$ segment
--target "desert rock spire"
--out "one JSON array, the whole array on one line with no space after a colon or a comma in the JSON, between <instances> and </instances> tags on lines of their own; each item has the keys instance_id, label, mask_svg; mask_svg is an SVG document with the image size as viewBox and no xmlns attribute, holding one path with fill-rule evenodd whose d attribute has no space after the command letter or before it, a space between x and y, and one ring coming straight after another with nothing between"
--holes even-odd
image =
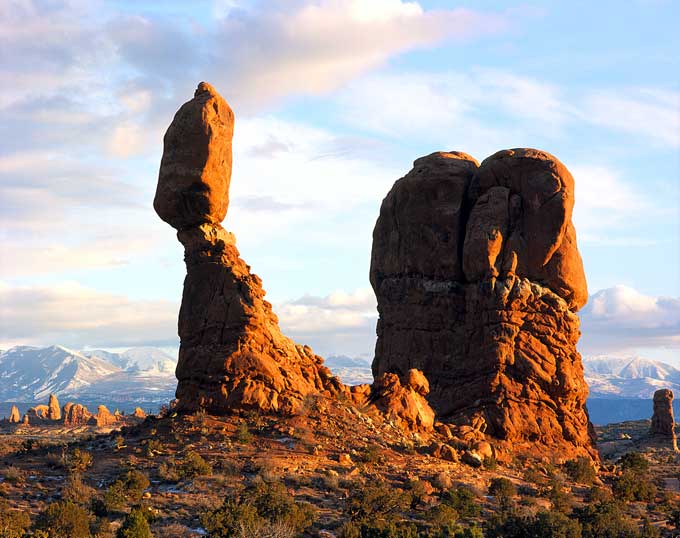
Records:
<instances>
[{"instance_id":1,"label":"desert rock spire","mask_svg":"<svg viewBox=\"0 0 680 538\"><path fill-rule=\"evenodd\" d=\"M179 409L194 410L202 408L214 413L221 413L240 408L255 408L265 411L294 412L307 394L337 390L341 385L309 347L298 345L280 333L277 318L267 300L260 279L239 256L234 235L220 226L228 210L234 116L227 103L209 84L201 82L193 99L180 107L166 133L154 207L159 216L178 230L178 239L184 246L187 271L179 317L180 352L176 373L178 380L176 395Z\"/></svg>"}]
</instances>

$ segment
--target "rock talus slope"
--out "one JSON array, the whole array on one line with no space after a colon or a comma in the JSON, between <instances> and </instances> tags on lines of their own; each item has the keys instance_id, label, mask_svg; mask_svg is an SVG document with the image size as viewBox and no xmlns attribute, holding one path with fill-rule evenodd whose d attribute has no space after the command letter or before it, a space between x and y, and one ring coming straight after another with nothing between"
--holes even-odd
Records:
<instances>
[{"instance_id":1,"label":"rock talus slope","mask_svg":"<svg viewBox=\"0 0 680 538\"><path fill-rule=\"evenodd\" d=\"M566 168L553 156L531 148L500 151L480 164L464 153L435 153L415 161L413 169L395 184L383 202L374 232L370 279L378 300L378 338L372 372L377 377L390 372L402 377L411 368L421 369L431 385L428 399L440 419L463 426L471 426L489 436L515 444L522 443L564 447L572 452L593 454L594 437L585 406L588 391L576 345L580 335L577 311L587 300L587 287L571 218L574 201L574 180Z\"/></svg>"},{"instance_id":2,"label":"rock talus slope","mask_svg":"<svg viewBox=\"0 0 680 538\"><path fill-rule=\"evenodd\" d=\"M277 317L266 300L261 280L239 256L234 236L219 225L227 213L229 179L231 175L231 141L233 130L233 112L210 84L201 82L193 99L180 108L166 134L154 207L161 218L176 228L179 241L184 245L187 269L178 326L181 343L176 373L178 380L176 395L179 410L205 409L216 414L235 409L255 408L264 411L293 412L300 406L306 395L325 391L335 394L342 386L309 347L297 345L279 332Z\"/></svg>"}]
</instances>

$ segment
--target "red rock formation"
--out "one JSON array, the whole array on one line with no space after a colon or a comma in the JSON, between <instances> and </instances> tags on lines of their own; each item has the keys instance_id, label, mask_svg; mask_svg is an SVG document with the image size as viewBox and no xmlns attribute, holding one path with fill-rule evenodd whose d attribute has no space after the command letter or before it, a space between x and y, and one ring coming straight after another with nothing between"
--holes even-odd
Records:
<instances>
[{"instance_id":1,"label":"red rock formation","mask_svg":"<svg viewBox=\"0 0 680 538\"><path fill-rule=\"evenodd\" d=\"M47 417L50 420L61 420L61 409L57 398L55 394L50 394L48 406Z\"/></svg>"},{"instance_id":2,"label":"red rock formation","mask_svg":"<svg viewBox=\"0 0 680 538\"><path fill-rule=\"evenodd\" d=\"M19 423L21 420L21 416L18 409L16 405L12 405L10 412L9 419L8 419L10 423Z\"/></svg>"},{"instance_id":3,"label":"red rock formation","mask_svg":"<svg viewBox=\"0 0 680 538\"><path fill-rule=\"evenodd\" d=\"M674 395L670 389L660 389L654 392L653 401L653 413L649 435L649 441L654 444L666 447L676 451L678 450L675 428L674 414L672 404Z\"/></svg>"},{"instance_id":4,"label":"red rock formation","mask_svg":"<svg viewBox=\"0 0 680 538\"><path fill-rule=\"evenodd\" d=\"M586 302L587 290L571 217L574 200L573 178L562 164L551 155L536 150L520 149L500 152L485 160L478 168L473 158L461 153L437 153L417 160L412 171L395 184L383 202L375 229L370 280L377 295L380 318L373 370L375 377L391 372L401 376L414 367L423 371L432 386L428 399L439 417L517 446L522 444L561 447L573 453L594 453L592 431L585 408L587 389L576 344L580 334L576 311Z\"/></svg>"},{"instance_id":5,"label":"red rock formation","mask_svg":"<svg viewBox=\"0 0 680 538\"><path fill-rule=\"evenodd\" d=\"M146 414L141 408L137 407L134 410L133 415L135 418L144 419L145 419L147 415Z\"/></svg>"},{"instance_id":6,"label":"red rock formation","mask_svg":"<svg viewBox=\"0 0 680 538\"><path fill-rule=\"evenodd\" d=\"M46 420L48 417L49 409L47 405L41 404L28 409L27 414L34 422L40 420Z\"/></svg>"},{"instance_id":7,"label":"red rock formation","mask_svg":"<svg viewBox=\"0 0 680 538\"><path fill-rule=\"evenodd\" d=\"M109 411L107 407L103 405L98 405L97 413L90 418L89 422L99 427L111 426L118 423L118 417L117 417Z\"/></svg>"},{"instance_id":8,"label":"red rock formation","mask_svg":"<svg viewBox=\"0 0 680 538\"><path fill-rule=\"evenodd\" d=\"M92 416L92 415L84 405L70 402L68 402L63 406L62 414L64 425L73 426L80 426L88 424Z\"/></svg>"},{"instance_id":9,"label":"red rock formation","mask_svg":"<svg viewBox=\"0 0 680 538\"><path fill-rule=\"evenodd\" d=\"M393 373L384 373L373 382L371 394L371 400L373 404L399 427L407 431L431 431L434 423L434 412L425 398L429 392L429 383L420 370L411 369L401 378Z\"/></svg>"},{"instance_id":10,"label":"red rock formation","mask_svg":"<svg viewBox=\"0 0 680 538\"><path fill-rule=\"evenodd\" d=\"M336 391L340 385L310 348L297 345L280 333L277 318L266 300L261 281L240 258L233 235L219 226L227 211L229 179L231 174L231 134L233 130L233 112L210 85L201 82L193 99L180 108L164 138L164 151L154 207L161 218L178 229L178 239L184 245L187 270L179 318L180 353L176 373L178 380L176 394L178 410L196 410L202 408L213 413L223 413L240 408L255 408L265 411L294 412L307 394L323 391Z\"/></svg>"}]
</instances>

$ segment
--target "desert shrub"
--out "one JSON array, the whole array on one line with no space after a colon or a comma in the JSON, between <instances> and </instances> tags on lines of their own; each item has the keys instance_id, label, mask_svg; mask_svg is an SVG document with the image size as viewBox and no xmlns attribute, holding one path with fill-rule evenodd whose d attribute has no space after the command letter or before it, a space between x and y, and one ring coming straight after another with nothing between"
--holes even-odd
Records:
<instances>
[{"instance_id":1,"label":"desert shrub","mask_svg":"<svg viewBox=\"0 0 680 538\"><path fill-rule=\"evenodd\" d=\"M434 479L433 484L435 487L441 490L447 490L451 488L453 484L451 479L448 473L444 472L439 472Z\"/></svg>"},{"instance_id":2,"label":"desert shrub","mask_svg":"<svg viewBox=\"0 0 680 538\"><path fill-rule=\"evenodd\" d=\"M616 478L612 486L612 491L615 497L622 501L650 501L654 500L657 488L647 477L638 472L628 469L623 472L620 476Z\"/></svg>"},{"instance_id":3,"label":"desert shrub","mask_svg":"<svg viewBox=\"0 0 680 538\"><path fill-rule=\"evenodd\" d=\"M152 538L152 536L147 519L142 511L138 509L135 509L130 512L117 532L116 538Z\"/></svg>"},{"instance_id":4,"label":"desert shrub","mask_svg":"<svg viewBox=\"0 0 680 538\"><path fill-rule=\"evenodd\" d=\"M241 444L247 444L251 443L253 439L253 435L250 431L247 423L244 421L239 424L236 431L236 441Z\"/></svg>"},{"instance_id":5,"label":"desert shrub","mask_svg":"<svg viewBox=\"0 0 680 538\"><path fill-rule=\"evenodd\" d=\"M494 455L490 456L488 456L483 459L482 465L484 469L493 471L497 469L497 462Z\"/></svg>"},{"instance_id":6,"label":"desert shrub","mask_svg":"<svg viewBox=\"0 0 680 538\"><path fill-rule=\"evenodd\" d=\"M509 509L512 504L512 499L517 493L517 489L513 483L506 478L500 477L491 479L489 486L489 495L493 495L502 509L505 510Z\"/></svg>"},{"instance_id":7,"label":"desert shrub","mask_svg":"<svg viewBox=\"0 0 680 538\"><path fill-rule=\"evenodd\" d=\"M459 516L458 512L450 506L443 503L441 503L428 510L427 515L427 520L435 526L440 529L446 528L451 529L458 522Z\"/></svg>"},{"instance_id":8,"label":"desert shrub","mask_svg":"<svg viewBox=\"0 0 680 538\"><path fill-rule=\"evenodd\" d=\"M86 450L81 450L80 448L76 448L71 453L66 456L66 466L69 471L73 473L81 473L88 469L92 464L92 456L90 452Z\"/></svg>"},{"instance_id":9,"label":"desert shrub","mask_svg":"<svg viewBox=\"0 0 680 538\"><path fill-rule=\"evenodd\" d=\"M147 457L153 457L158 454L162 454L164 450L163 444L160 440L156 439L149 439L146 444L145 450Z\"/></svg>"},{"instance_id":10,"label":"desert shrub","mask_svg":"<svg viewBox=\"0 0 680 538\"><path fill-rule=\"evenodd\" d=\"M492 517L486 524L485 532L485 538L582 538L581 525L576 521L559 512L542 511L534 516L524 516L516 514L497 515Z\"/></svg>"},{"instance_id":11,"label":"desert shrub","mask_svg":"<svg viewBox=\"0 0 680 538\"><path fill-rule=\"evenodd\" d=\"M537 485L541 485L545 483L546 479L544 475L537 469L532 467L525 471L523 477L524 481L532 483Z\"/></svg>"},{"instance_id":12,"label":"desert shrub","mask_svg":"<svg viewBox=\"0 0 680 538\"><path fill-rule=\"evenodd\" d=\"M130 503L135 503L140 501L143 495L144 490L149 487L150 483L146 475L139 471L135 470L130 470L125 473L118 479L111 484L104 494L103 499L103 508L104 514L121 510ZM95 513L99 513L101 511L94 509Z\"/></svg>"},{"instance_id":13,"label":"desert shrub","mask_svg":"<svg viewBox=\"0 0 680 538\"><path fill-rule=\"evenodd\" d=\"M548 488L547 497L551 504L552 509L558 512L567 513L571 511L574 501L572 495L565 490L563 482L557 478L551 478Z\"/></svg>"},{"instance_id":14,"label":"desert shrub","mask_svg":"<svg viewBox=\"0 0 680 538\"><path fill-rule=\"evenodd\" d=\"M635 473L640 474L647 472L649 469L650 463L643 454L636 452L630 452L623 455L617 462L621 467L623 471L631 471Z\"/></svg>"},{"instance_id":15,"label":"desert shrub","mask_svg":"<svg viewBox=\"0 0 680 538\"><path fill-rule=\"evenodd\" d=\"M574 510L574 517L579 520L582 526L582 538L638 538L639 534L636 526L624 516L619 505L613 501L593 504L588 504Z\"/></svg>"},{"instance_id":16,"label":"desert shrub","mask_svg":"<svg viewBox=\"0 0 680 538\"><path fill-rule=\"evenodd\" d=\"M2 472L2 476L4 480L8 483L13 484L19 484L23 483L25 478L22 470L14 466L9 465Z\"/></svg>"},{"instance_id":17,"label":"desert shrub","mask_svg":"<svg viewBox=\"0 0 680 538\"><path fill-rule=\"evenodd\" d=\"M181 478L179 470L177 467L174 459L169 459L161 463L158 468L158 476L162 481L167 482L174 483L178 482Z\"/></svg>"},{"instance_id":18,"label":"desert shrub","mask_svg":"<svg viewBox=\"0 0 680 538\"><path fill-rule=\"evenodd\" d=\"M200 516L202 524L212 538L224 538L234 536L243 529L264 529L275 524L279 525L283 529L290 529L291 537L312 525L315 515L314 508L309 504L296 502L281 482L269 483L261 481L253 484L242 492L237 498L227 498L218 509L205 512ZM254 535L263 536L260 531Z\"/></svg>"},{"instance_id":19,"label":"desert shrub","mask_svg":"<svg viewBox=\"0 0 680 538\"><path fill-rule=\"evenodd\" d=\"M585 497L585 501L588 503L598 503L610 501L612 500L612 495L610 491L603 487L592 486L588 491Z\"/></svg>"},{"instance_id":20,"label":"desert shrub","mask_svg":"<svg viewBox=\"0 0 680 538\"><path fill-rule=\"evenodd\" d=\"M24 511L11 509L8 503L2 499L0 499L0 535L4 538L22 538L31 524L29 515Z\"/></svg>"},{"instance_id":21,"label":"desert shrub","mask_svg":"<svg viewBox=\"0 0 680 538\"><path fill-rule=\"evenodd\" d=\"M420 535L417 528L413 523L391 520L388 521L380 520L359 522L351 521L344 524L339 531L339 538L418 538Z\"/></svg>"},{"instance_id":22,"label":"desert shrub","mask_svg":"<svg viewBox=\"0 0 680 538\"><path fill-rule=\"evenodd\" d=\"M575 459L567 461L564 465L565 473L574 481L583 484L589 485L593 483L597 476L596 471L590 459L584 456L580 456Z\"/></svg>"},{"instance_id":23,"label":"desert shrub","mask_svg":"<svg viewBox=\"0 0 680 538\"><path fill-rule=\"evenodd\" d=\"M212 474L212 466L195 451L189 451L184 456L181 466L181 473L183 477L190 479L199 476L208 476Z\"/></svg>"},{"instance_id":24,"label":"desert shrub","mask_svg":"<svg viewBox=\"0 0 680 538\"><path fill-rule=\"evenodd\" d=\"M90 502L95 493L94 489L84 483L80 474L75 473L70 475L61 493L62 500L68 500L80 505L84 505Z\"/></svg>"},{"instance_id":25,"label":"desert shrub","mask_svg":"<svg viewBox=\"0 0 680 538\"><path fill-rule=\"evenodd\" d=\"M381 456L380 447L376 445L368 445L359 455L359 461L366 463L376 463L380 462L382 458Z\"/></svg>"},{"instance_id":26,"label":"desert shrub","mask_svg":"<svg viewBox=\"0 0 680 538\"><path fill-rule=\"evenodd\" d=\"M455 510L461 518L476 518L481 512L481 508L473 491L466 487L462 486L461 487L449 489L442 496L442 502Z\"/></svg>"},{"instance_id":27,"label":"desert shrub","mask_svg":"<svg viewBox=\"0 0 680 538\"><path fill-rule=\"evenodd\" d=\"M419 479L411 479L408 484L408 490L411 496L411 508L415 508L427 495L427 488L426 483Z\"/></svg>"},{"instance_id":28,"label":"desert shrub","mask_svg":"<svg viewBox=\"0 0 680 538\"><path fill-rule=\"evenodd\" d=\"M643 525L639 532L640 538L660 538L661 534L660 530L651 523L649 519L645 518L643 521Z\"/></svg>"},{"instance_id":29,"label":"desert shrub","mask_svg":"<svg viewBox=\"0 0 680 538\"><path fill-rule=\"evenodd\" d=\"M59 501L48 505L46 509L39 515L36 524L36 528L42 532L48 538L89 538L90 534L89 524L90 526L89 515L85 509L69 501Z\"/></svg>"},{"instance_id":30,"label":"desert shrub","mask_svg":"<svg viewBox=\"0 0 680 538\"><path fill-rule=\"evenodd\" d=\"M668 516L667 520L669 524L670 525L676 530L680 530L680 509L673 509Z\"/></svg>"},{"instance_id":31,"label":"desert shrub","mask_svg":"<svg viewBox=\"0 0 680 538\"><path fill-rule=\"evenodd\" d=\"M346 502L344 512L352 521L359 522L366 522L376 520L387 520L396 514L408 508L411 502L411 495L398 489L392 488L382 484L355 487L351 492Z\"/></svg>"},{"instance_id":32,"label":"desert shrub","mask_svg":"<svg viewBox=\"0 0 680 538\"><path fill-rule=\"evenodd\" d=\"M91 527L91 533L94 538L114 538L115 534L114 534L110 520L104 517L98 517L94 523Z\"/></svg>"}]
</instances>

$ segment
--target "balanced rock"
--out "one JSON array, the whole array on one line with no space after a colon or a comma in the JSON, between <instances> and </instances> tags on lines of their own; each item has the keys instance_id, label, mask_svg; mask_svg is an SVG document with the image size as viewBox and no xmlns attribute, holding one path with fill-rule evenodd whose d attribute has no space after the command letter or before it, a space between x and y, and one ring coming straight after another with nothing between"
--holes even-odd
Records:
<instances>
[{"instance_id":1,"label":"balanced rock","mask_svg":"<svg viewBox=\"0 0 680 538\"><path fill-rule=\"evenodd\" d=\"M178 230L190 228L206 223L218 224L225 218L228 208L232 158L232 142L234 118L231 108L210 84L201 81L193 97L178 110L164 137L164 147L154 205L155 210L162 219Z\"/></svg>"},{"instance_id":2,"label":"balanced rock","mask_svg":"<svg viewBox=\"0 0 680 538\"><path fill-rule=\"evenodd\" d=\"M47 418L51 420L61 420L61 409L56 394L50 394L49 398L47 414Z\"/></svg>"},{"instance_id":3,"label":"balanced rock","mask_svg":"<svg viewBox=\"0 0 680 538\"><path fill-rule=\"evenodd\" d=\"M574 180L565 167L553 156L535 149L517 149L498 152L480 164L464 153L435 153L415 161L413 170L395 184L383 202L374 232L370 279L378 300L379 319L373 373L377 378L388 372L400 376L417 367L431 383L428 399L439 419L515 445L560 447L572 454L595 454L593 433L584 404L588 393L576 344L580 335L577 311L587 301L587 287L571 218L574 202Z\"/></svg>"},{"instance_id":4,"label":"balanced rock","mask_svg":"<svg viewBox=\"0 0 680 538\"><path fill-rule=\"evenodd\" d=\"M178 380L176 394L178 411L204 410L218 415L236 409L254 408L264 411L292 412L298 408L306 395L326 391L334 394L342 386L309 347L297 345L280 332L277 318L266 299L261 280L240 257L234 236L221 227L220 223L226 215L231 167L231 137L233 130L233 113L226 103L210 85L201 82L193 99L180 108L166 134L154 207L161 218L178 230L178 239L184 245L187 269L178 326L181 343L176 373Z\"/></svg>"},{"instance_id":5,"label":"balanced rock","mask_svg":"<svg viewBox=\"0 0 680 538\"><path fill-rule=\"evenodd\" d=\"M9 419L8 419L10 423L19 423L21 420L21 416L19 411L16 405L12 405L10 412Z\"/></svg>"},{"instance_id":6,"label":"balanced rock","mask_svg":"<svg viewBox=\"0 0 680 538\"><path fill-rule=\"evenodd\" d=\"M654 392L653 401L653 413L649 435L650 441L656 444L663 445L677 451L677 443L675 431L675 427L674 414L672 404L674 396L670 389L660 389Z\"/></svg>"}]
</instances>

